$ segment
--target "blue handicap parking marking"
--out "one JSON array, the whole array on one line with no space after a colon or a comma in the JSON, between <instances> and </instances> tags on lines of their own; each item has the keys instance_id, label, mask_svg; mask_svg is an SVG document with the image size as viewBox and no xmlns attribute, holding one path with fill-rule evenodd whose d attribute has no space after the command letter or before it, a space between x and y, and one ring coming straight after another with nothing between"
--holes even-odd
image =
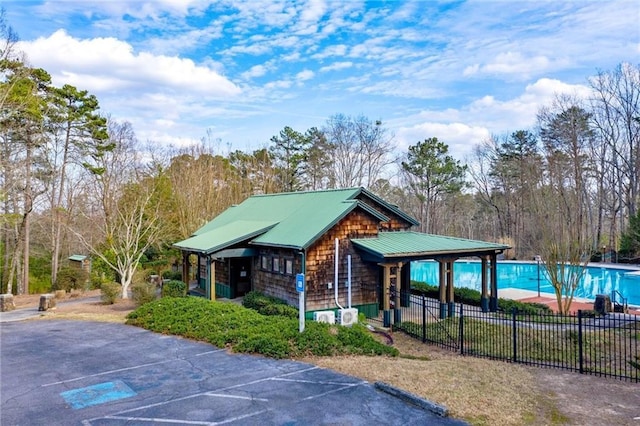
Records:
<instances>
[{"instance_id":1,"label":"blue handicap parking marking","mask_svg":"<svg viewBox=\"0 0 640 426\"><path fill-rule=\"evenodd\" d=\"M123 382L118 380L118 381L107 382L94 385L87 387L70 390L60 393L60 394L73 409L80 409L109 402L134 396L137 394L132 389Z\"/></svg>"}]
</instances>

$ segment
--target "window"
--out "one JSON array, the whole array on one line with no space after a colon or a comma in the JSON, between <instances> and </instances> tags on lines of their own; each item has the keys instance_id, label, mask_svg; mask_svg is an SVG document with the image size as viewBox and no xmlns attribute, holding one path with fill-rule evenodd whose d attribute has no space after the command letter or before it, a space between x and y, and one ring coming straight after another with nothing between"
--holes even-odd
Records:
<instances>
[{"instance_id":1,"label":"window","mask_svg":"<svg viewBox=\"0 0 640 426\"><path fill-rule=\"evenodd\" d=\"M276 257L273 257L272 270L274 272L280 272L281 268L280 267L280 258Z\"/></svg>"},{"instance_id":2,"label":"window","mask_svg":"<svg viewBox=\"0 0 640 426\"><path fill-rule=\"evenodd\" d=\"M285 262L285 274L292 275L293 275L293 260L291 259L286 259Z\"/></svg>"},{"instance_id":3,"label":"window","mask_svg":"<svg viewBox=\"0 0 640 426\"><path fill-rule=\"evenodd\" d=\"M265 270L269 270L269 260L268 256L264 255L262 255L261 258L261 269Z\"/></svg>"}]
</instances>

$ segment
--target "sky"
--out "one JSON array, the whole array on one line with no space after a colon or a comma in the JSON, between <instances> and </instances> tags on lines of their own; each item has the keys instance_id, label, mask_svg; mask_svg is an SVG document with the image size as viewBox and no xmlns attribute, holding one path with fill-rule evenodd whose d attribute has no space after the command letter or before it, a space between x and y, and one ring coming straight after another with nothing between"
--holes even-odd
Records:
<instances>
[{"instance_id":1,"label":"sky","mask_svg":"<svg viewBox=\"0 0 640 426\"><path fill-rule=\"evenodd\" d=\"M379 120L393 135L398 153L432 136L447 144L453 156L463 161L476 145L493 136L504 136L518 130L535 129L537 111L560 93L589 98L589 78L602 71L611 71L624 62L640 64L640 2L636 0L518 1L387 1L323 0L293 1L250 0L242 1L170 0L2 0L7 22L17 33L31 66L48 70L55 86L70 84L97 96L103 114L131 123L140 141L163 145L186 146L206 138L218 142L223 149L248 151L265 147L286 125L303 133L312 126L320 128L335 114Z\"/></svg>"}]
</instances>

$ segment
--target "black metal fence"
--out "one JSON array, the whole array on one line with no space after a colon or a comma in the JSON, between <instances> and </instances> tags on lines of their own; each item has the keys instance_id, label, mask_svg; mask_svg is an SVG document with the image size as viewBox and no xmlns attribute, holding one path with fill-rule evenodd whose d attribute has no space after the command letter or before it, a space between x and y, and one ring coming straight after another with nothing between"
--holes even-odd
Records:
<instances>
[{"instance_id":1,"label":"black metal fence","mask_svg":"<svg viewBox=\"0 0 640 426\"><path fill-rule=\"evenodd\" d=\"M577 315L561 315L549 313L521 314L517 312L483 312L479 307L457 304L452 316L440 319L440 301L407 292L401 296L402 306L393 311L393 327L425 342L456 351L462 354L538 366L564 369L587 374L611 377L638 382L640 378L640 352L638 348L640 337L640 316L618 313L612 313L602 316L595 316L592 311L578 311Z\"/></svg>"}]
</instances>

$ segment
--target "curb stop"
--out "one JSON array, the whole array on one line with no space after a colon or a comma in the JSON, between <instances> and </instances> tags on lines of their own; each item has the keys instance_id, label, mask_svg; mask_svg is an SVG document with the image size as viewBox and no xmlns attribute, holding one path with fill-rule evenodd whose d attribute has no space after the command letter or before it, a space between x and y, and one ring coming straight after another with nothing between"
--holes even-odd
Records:
<instances>
[{"instance_id":1,"label":"curb stop","mask_svg":"<svg viewBox=\"0 0 640 426\"><path fill-rule=\"evenodd\" d=\"M419 407L442 417L448 417L448 409L443 406L424 399L407 391L402 390L383 382L375 382L374 387L379 390L396 397L408 403Z\"/></svg>"}]
</instances>

